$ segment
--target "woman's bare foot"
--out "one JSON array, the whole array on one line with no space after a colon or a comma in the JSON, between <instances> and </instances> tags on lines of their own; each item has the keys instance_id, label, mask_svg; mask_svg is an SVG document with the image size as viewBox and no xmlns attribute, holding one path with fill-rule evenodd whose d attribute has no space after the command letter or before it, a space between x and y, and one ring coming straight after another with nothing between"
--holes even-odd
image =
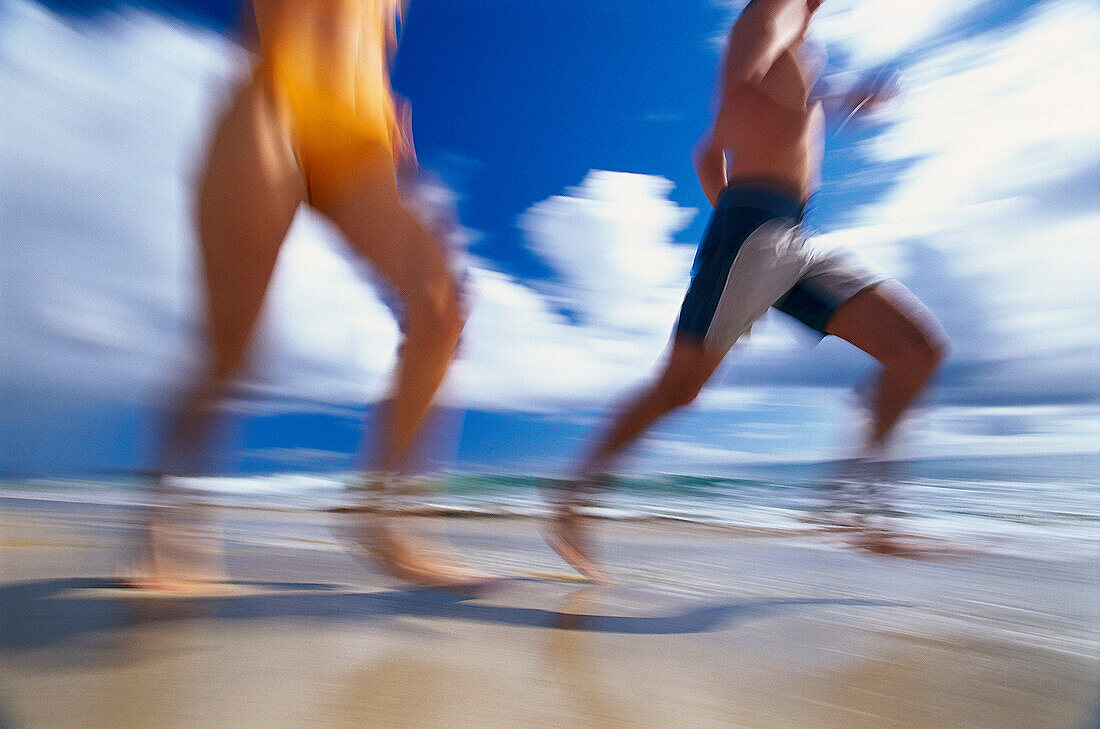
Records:
<instances>
[{"instance_id":1,"label":"woman's bare foot","mask_svg":"<svg viewBox=\"0 0 1100 729\"><path fill-rule=\"evenodd\" d=\"M500 578L464 565L460 558L398 529L387 516L376 512L355 512L351 517L356 523L338 527L337 532L341 539L351 543L355 550L369 556L374 564L391 576L416 585L464 593L480 593L499 582Z\"/></svg>"},{"instance_id":2,"label":"woman's bare foot","mask_svg":"<svg viewBox=\"0 0 1100 729\"><path fill-rule=\"evenodd\" d=\"M139 527L132 554L122 579L130 588L151 593L167 593L181 595L219 595L229 591L223 553L218 536L210 530L209 525L194 524L196 517L188 508L159 507L153 517Z\"/></svg>"},{"instance_id":3,"label":"woman's bare foot","mask_svg":"<svg viewBox=\"0 0 1100 729\"><path fill-rule=\"evenodd\" d=\"M175 577L149 571L142 571L122 576L121 581L126 587L150 595L166 594L175 596L194 597L215 597L229 594L230 590L228 584L222 581L190 579Z\"/></svg>"}]
</instances>

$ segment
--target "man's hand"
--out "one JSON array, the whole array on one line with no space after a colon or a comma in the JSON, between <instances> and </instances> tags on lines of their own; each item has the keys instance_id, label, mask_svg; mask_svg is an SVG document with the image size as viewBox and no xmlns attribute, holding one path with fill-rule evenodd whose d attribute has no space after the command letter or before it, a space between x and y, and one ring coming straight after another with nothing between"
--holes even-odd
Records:
<instances>
[{"instance_id":1,"label":"man's hand","mask_svg":"<svg viewBox=\"0 0 1100 729\"><path fill-rule=\"evenodd\" d=\"M872 111L895 98L900 94L900 86L897 72L881 72L869 79L865 79L859 82L849 90L842 100L842 108L849 118L861 116Z\"/></svg>"},{"instance_id":2,"label":"man's hand","mask_svg":"<svg viewBox=\"0 0 1100 729\"><path fill-rule=\"evenodd\" d=\"M725 149L716 141L712 130L708 130L699 141L693 150L692 156L697 176L704 192L711 204L715 206L719 197L728 184L727 175L727 161L725 155Z\"/></svg>"}]
</instances>

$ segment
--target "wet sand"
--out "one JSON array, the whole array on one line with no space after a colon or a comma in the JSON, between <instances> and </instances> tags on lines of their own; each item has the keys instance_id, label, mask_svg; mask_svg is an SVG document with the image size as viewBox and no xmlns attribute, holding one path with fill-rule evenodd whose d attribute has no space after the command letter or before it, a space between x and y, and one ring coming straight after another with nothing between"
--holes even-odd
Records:
<instances>
[{"instance_id":1,"label":"wet sand","mask_svg":"<svg viewBox=\"0 0 1100 729\"><path fill-rule=\"evenodd\" d=\"M1091 559L1047 561L972 551L923 559L889 558L840 549L815 539L666 523L600 524L601 551L619 585L593 588L578 580L542 542L533 519L423 519L479 565L511 577L497 591L474 600L404 587L359 564L329 536L327 514L220 510L233 586L228 596L205 598L141 597L117 582L130 514L121 508L10 500L0 510L0 729L130 727L745 727L806 729L912 727L1096 729L1100 724L1100 572Z\"/></svg>"}]
</instances>

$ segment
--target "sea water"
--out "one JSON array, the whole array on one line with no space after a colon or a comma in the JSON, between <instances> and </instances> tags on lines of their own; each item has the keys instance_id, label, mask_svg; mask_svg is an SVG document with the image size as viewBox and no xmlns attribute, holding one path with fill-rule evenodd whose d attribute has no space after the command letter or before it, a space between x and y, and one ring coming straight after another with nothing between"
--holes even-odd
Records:
<instances>
[{"instance_id":1,"label":"sea water","mask_svg":"<svg viewBox=\"0 0 1100 729\"><path fill-rule=\"evenodd\" d=\"M1076 455L1050 458L941 459L891 465L889 483L876 484L885 497L892 526L912 533L958 540L1024 553L1100 555L1100 492L1096 455ZM821 531L820 509L828 500L827 488L838 464L780 464L745 468L741 474L709 477L660 474L620 476L590 496L586 512L597 519L675 521L804 536ZM331 510L358 504L364 499L362 478L352 473L286 473L180 479L175 485L189 500L216 506L259 509ZM560 480L515 474L452 473L417 480L391 501L401 508L450 516L542 517L550 513L546 495ZM0 499L138 505L152 500L147 481L134 476L90 479L42 479L10 481L0 486Z\"/></svg>"}]
</instances>

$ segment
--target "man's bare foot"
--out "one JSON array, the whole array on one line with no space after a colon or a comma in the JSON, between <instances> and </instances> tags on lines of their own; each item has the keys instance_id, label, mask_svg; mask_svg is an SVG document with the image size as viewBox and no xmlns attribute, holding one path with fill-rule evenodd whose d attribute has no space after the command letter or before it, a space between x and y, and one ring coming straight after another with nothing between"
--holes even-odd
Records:
<instances>
[{"instance_id":1,"label":"man's bare foot","mask_svg":"<svg viewBox=\"0 0 1100 729\"><path fill-rule=\"evenodd\" d=\"M929 535L907 534L879 527L867 529L852 536L852 546L876 554L912 559L942 559L982 553L980 545L959 543L948 541L938 537Z\"/></svg>"},{"instance_id":2,"label":"man's bare foot","mask_svg":"<svg viewBox=\"0 0 1100 729\"><path fill-rule=\"evenodd\" d=\"M613 581L601 570L589 556L590 551L587 536L575 508L570 505L562 505L547 528L544 535L549 545L569 564L581 574L596 583L609 584Z\"/></svg>"},{"instance_id":3,"label":"man's bare foot","mask_svg":"<svg viewBox=\"0 0 1100 729\"><path fill-rule=\"evenodd\" d=\"M854 547L873 553L891 556L910 556L913 552L913 547L900 540L894 535L884 530L871 528L858 531L853 535L851 542Z\"/></svg>"},{"instance_id":4,"label":"man's bare foot","mask_svg":"<svg viewBox=\"0 0 1100 729\"><path fill-rule=\"evenodd\" d=\"M350 517L356 520L354 524L339 526L336 531L341 539L350 543L355 550L371 557L374 564L382 568L387 574L412 584L468 594L481 593L499 582L500 578L461 564L459 558L399 530L381 513L361 512Z\"/></svg>"}]
</instances>

